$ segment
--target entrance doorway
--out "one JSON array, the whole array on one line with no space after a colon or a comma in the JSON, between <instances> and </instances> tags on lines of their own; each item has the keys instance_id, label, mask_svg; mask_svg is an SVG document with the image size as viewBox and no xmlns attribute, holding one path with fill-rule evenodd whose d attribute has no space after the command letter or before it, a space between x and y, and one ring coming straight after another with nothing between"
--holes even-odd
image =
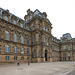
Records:
<instances>
[{"instance_id":1,"label":"entrance doorway","mask_svg":"<svg viewBox=\"0 0 75 75\"><path fill-rule=\"evenodd\" d=\"M47 50L45 50L45 61L47 61Z\"/></svg>"}]
</instances>

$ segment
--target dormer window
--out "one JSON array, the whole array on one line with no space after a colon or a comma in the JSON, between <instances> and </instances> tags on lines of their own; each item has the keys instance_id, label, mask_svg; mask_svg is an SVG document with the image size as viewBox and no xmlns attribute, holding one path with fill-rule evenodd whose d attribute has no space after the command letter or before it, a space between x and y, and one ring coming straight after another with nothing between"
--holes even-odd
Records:
<instances>
[{"instance_id":1,"label":"dormer window","mask_svg":"<svg viewBox=\"0 0 75 75\"><path fill-rule=\"evenodd\" d=\"M5 15L4 20L8 21L8 17L6 16Z\"/></svg>"},{"instance_id":2,"label":"dormer window","mask_svg":"<svg viewBox=\"0 0 75 75\"><path fill-rule=\"evenodd\" d=\"M16 26L16 21L14 20L13 21L13 22Z\"/></svg>"}]
</instances>

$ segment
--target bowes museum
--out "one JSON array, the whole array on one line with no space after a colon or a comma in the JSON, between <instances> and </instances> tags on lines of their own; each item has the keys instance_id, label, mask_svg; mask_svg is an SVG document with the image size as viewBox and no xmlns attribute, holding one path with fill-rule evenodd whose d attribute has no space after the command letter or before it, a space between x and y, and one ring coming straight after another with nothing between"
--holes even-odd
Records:
<instances>
[{"instance_id":1,"label":"bowes museum","mask_svg":"<svg viewBox=\"0 0 75 75\"><path fill-rule=\"evenodd\" d=\"M13 63L18 61L23 62L28 62L26 61L31 60L31 62L39 62L60 61L75 61L75 38L73 38L72 39L71 34L67 33L62 35L63 36L59 39L58 39L52 35L52 28L53 28L51 23L47 17L47 16L46 12L41 13L37 8L35 11L31 11L29 8L27 11L27 15L24 16L24 20L20 18L9 12L9 10L5 10L1 8L0 9L0 63Z\"/></svg>"}]
</instances>

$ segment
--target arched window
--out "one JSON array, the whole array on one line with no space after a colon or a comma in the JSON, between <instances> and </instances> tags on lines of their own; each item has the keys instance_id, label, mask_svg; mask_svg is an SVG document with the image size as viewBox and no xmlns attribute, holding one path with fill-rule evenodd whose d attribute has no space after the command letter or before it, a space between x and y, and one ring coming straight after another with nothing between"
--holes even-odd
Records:
<instances>
[{"instance_id":1,"label":"arched window","mask_svg":"<svg viewBox=\"0 0 75 75\"><path fill-rule=\"evenodd\" d=\"M9 54L9 46L7 45L5 45L5 52L8 52Z\"/></svg>"},{"instance_id":2,"label":"arched window","mask_svg":"<svg viewBox=\"0 0 75 75\"><path fill-rule=\"evenodd\" d=\"M8 21L8 17L6 16L5 15L4 20Z\"/></svg>"},{"instance_id":3,"label":"arched window","mask_svg":"<svg viewBox=\"0 0 75 75\"><path fill-rule=\"evenodd\" d=\"M5 40L9 40L9 32L7 31L5 31Z\"/></svg>"},{"instance_id":4,"label":"arched window","mask_svg":"<svg viewBox=\"0 0 75 75\"><path fill-rule=\"evenodd\" d=\"M25 44L24 43L24 38L25 37L21 36L21 43Z\"/></svg>"},{"instance_id":5,"label":"arched window","mask_svg":"<svg viewBox=\"0 0 75 75\"><path fill-rule=\"evenodd\" d=\"M17 53L17 47L15 45L14 49L14 53Z\"/></svg>"},{"instance_id":6,"label":"arched window","mask_svg":"<svg viewBox=\"0 0 75 75\"><path fill-rule=\"evenodd\" d=\"M14 42L17 42L17 36L18 35L14 34Z\"/></svg>"},{"instance_id":7,"label":"arched window","mask_svg":"<svg viewBox=\"0 0 75 75\"><path fill-rule=\"evenodd\" d=\"M24 54L24 48L22 46L21 50L21 54Z\"/></svg>"}]
</instances>

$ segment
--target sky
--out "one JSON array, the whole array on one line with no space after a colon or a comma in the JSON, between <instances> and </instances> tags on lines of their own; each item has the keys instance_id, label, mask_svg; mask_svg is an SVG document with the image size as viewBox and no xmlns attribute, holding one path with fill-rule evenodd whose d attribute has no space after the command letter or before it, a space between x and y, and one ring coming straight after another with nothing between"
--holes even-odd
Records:
<instances>
[{"instance_id":1,"label":"sky","mask_svg":"<svg viewBox=\"0 0 75 75\"><path fill-rule=\"evenodd\" d=\"M25 18L23 17L27 14L27 10L30 9L33 11L35 11L37 9L41 12L45 12L47 13L47 17L50 21L52 24L52 28L53 26L52 30L52 34L53 36L58 38L59 40L61 36L62 38L62 35L66 33L70 33L73 39L74 37L75 39L75 0L0 0L0 7L6 10L7 8L9 11L9 12L23 19Z\"/></svg>"}]
</instances>

